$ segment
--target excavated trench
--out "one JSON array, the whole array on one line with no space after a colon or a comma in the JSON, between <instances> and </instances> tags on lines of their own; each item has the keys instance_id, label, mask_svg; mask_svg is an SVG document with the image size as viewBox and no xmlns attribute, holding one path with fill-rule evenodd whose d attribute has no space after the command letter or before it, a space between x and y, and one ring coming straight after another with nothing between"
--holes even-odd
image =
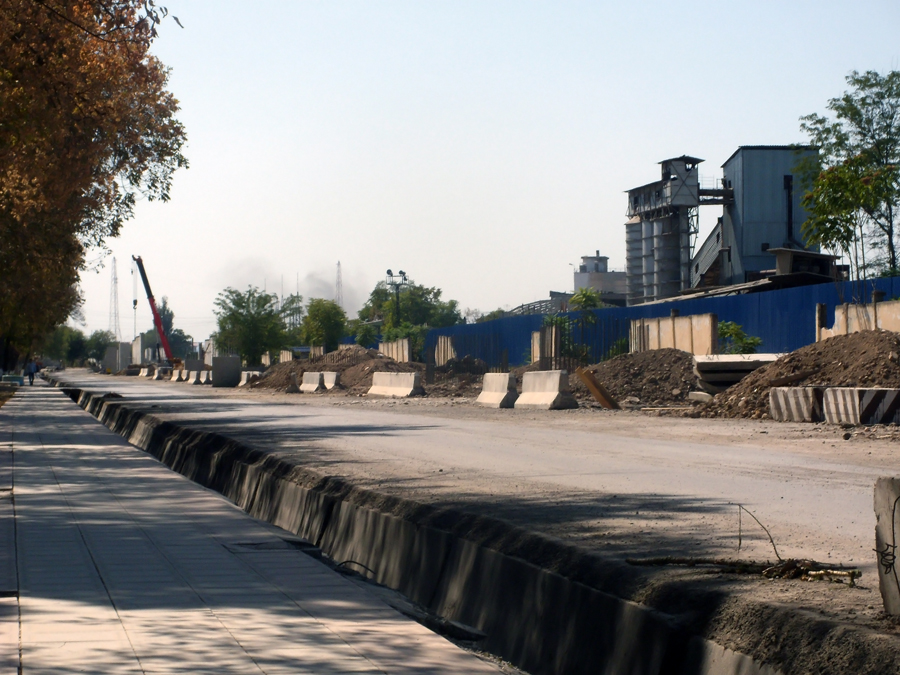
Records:
<instances>
[{"instance_id":1,"label":"excavated trench","mask_svg":"<svg viewBox=\"0 0 900 675\"><path fill-rule=\"evenodd\" d=\"M675 615L621 598L640 581L640 572L629 566L496 519L437 508L359 488L344 480L315 474L222 435L179 426L125 403L121 398L70 387L55 381L71 399L115 432L182 475L225 496L253 516L308 540L336 561L352 561L370 570L373 580L399 592L437 616L473 627L486 635L477 646L535 675L571 673L706 675L771 675L794 672L845 672L839 667L833 671L781 651L773 667L704 638L702 632L723 599L691 588L682 591L695 606L699 610ZM781 616L775 609L757 612L758 631L808 631L805 653L838 639L828 627L804 618ZM869 668L889 665L884 657L844 633L841 637L855 652L861 672L884 672ZM760 651L769 638L759 638Z\"/></svg>"}]
</instances>

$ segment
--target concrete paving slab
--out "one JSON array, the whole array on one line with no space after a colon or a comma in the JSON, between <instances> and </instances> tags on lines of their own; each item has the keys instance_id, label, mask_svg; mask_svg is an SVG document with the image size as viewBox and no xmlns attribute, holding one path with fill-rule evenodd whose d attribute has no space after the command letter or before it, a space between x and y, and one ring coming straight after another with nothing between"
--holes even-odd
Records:
<instances>
[{"instance_id":1,"label":"concrete paving slab","mask_svg":"<svg viewBox=\"0 0 900 675\"><path fill-rule=\"evenodd\" d=\"M254 520L218 495L197 486L118 438L54 388L36 386L0 408L0 439L11 437L10 466L16 494L15 528L7 533L0 490L0 537L16 535L12 568L18 578L19 600L0 597L0 668L10 662L24 673L83 672L112 673L491 673L499 670L404 617L376 597L294 547L287 546L275 528Z\"/></svg>"}]
</instances>

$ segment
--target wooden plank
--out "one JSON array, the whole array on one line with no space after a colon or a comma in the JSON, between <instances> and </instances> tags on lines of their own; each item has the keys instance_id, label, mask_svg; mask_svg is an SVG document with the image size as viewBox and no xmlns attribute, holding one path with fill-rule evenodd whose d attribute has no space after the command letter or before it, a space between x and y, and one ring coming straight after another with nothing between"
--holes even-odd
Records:
<instances>
[{"instance_id":1,"label":"wooden plank","mask_svg":"<svg viewBox=\"0 0 900 675\"><path fill-rule=\"evenodd\" d=\"M619 404L597 380L592 372L581 367L575 369L575 374L579 377L594 397L604 408L616 410L621 409Z\"/></svg>"}]
</instances>

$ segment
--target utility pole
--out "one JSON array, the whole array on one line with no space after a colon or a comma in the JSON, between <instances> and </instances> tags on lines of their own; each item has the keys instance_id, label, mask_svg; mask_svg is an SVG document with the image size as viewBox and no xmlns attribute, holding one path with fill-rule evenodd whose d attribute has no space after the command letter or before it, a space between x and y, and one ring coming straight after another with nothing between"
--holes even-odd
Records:
<instances>
[{"instance_id":1,"label":"utility pole","mask_svg":"<svg viewBox=\"0 0 900 675\"><path fill-rule=\"evenodd\" d=\"M118 282L116 262L116 258L112 257L111 274L110 305L108 331L114 335L116 342L121 341L121 333L119 317Z\"/></svg>"},{"instance_id":2,"label":"utility pole","mask_svg":"<svg viewBox=\"0 0 900 675\"><path fill-rule=\"evenodd\" d=\"M343 309L343 301L342 278L341 264L338 260L337 265L336 279L335 290L335 302Z\"/></svg>"}]
</instances>

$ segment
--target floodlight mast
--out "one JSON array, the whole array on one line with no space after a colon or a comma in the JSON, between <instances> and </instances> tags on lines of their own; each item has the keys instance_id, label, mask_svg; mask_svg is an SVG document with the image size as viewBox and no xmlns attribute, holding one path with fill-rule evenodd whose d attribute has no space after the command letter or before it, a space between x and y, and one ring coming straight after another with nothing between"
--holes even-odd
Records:
<instances>
[{"instance_id":1,"label":"floodlight mast","mask_svg":"<svg viewBox=\"0 0 900 675\"><path fill-rule=\"evenodd\" d=\"M392 274L392 270L387 269L386 285L394 289L396 308L396 327L399 327L400 323L400 290L402 286L408 286L410 282L406 274L403 270L400 270L397 275Z\"/></svg>"},{"instance_id":2,"label":"floodlight mast","mask_svg":"<svg viewBox=\"0 0 900 675\"><path fill-rule=\"evenodd\" d=\"M157 308L142 261L141 256L131 256L137 266L144 286L151 309L154 323L156 329L167 360L171 363L175 363L169 344L168 340L163 329L162 321Z\"/></svg>"}]
</instances>

